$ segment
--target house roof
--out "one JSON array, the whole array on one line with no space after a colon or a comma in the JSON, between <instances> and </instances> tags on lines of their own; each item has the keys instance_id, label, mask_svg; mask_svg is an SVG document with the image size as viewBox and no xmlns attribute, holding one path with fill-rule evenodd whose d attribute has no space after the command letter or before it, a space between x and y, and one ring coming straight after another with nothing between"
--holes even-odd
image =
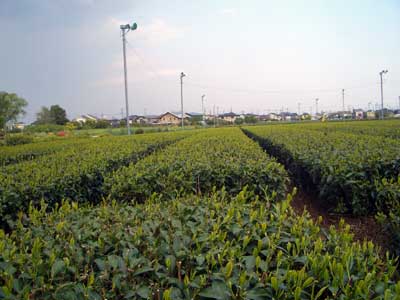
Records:
<instances>
[{"instance_id":1,"label":"house roof","mask_svg":"<svg viewBox=\"0 0 400 300\"><path fill-rule=\"evenodd\" d=\"M238 114L231 112L222 114L218 115L221 117L235 117L239 116Z\"/></svg>"},{"instance_id":2,"label":"house roof","mask_svg":"<svg viewBox=\"0 0 400 300\"><path fill-rule=\"evenodd\" d=\"M180 119L181 119L181 117L175 114L170 112L166 112L166 113L160 115L159 118L161 118L166 115L168 114L172 115L177 118Z\"/></svg>"}]
</instances>

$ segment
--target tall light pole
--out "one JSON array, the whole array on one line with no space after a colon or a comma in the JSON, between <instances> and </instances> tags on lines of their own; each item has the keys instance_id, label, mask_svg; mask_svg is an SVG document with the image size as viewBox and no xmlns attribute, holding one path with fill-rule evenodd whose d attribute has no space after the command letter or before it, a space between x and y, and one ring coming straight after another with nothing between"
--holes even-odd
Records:
<instances>
[{"instance_id":1,"label":"tall light pole","mask_svg":"<svg viewBox=\"0 0 400 300\"><path fill-rule=\"evenodd\" d=\"M204 124L205 119L204 118L205 111L204 110L204 100L205 96L204 93L201 97L202 105L202 120Z\"/></svg>"},{"instance_id":2,"label":"tall light pole","mask_svg":"<svg viewBox=\"0 0 400 300\"><path fill-rule=\"evenodd\" d=\"M298 102L298 113L299 117L301 113L301 104L302 103Z\"/></svg>"},{"instance_id":3,"label":"tall light pole","mask_svg":"<svg viewBox=\"0 0 400 300\"><path fill-rule=\"evenodd\" d=\"M383 74L385 74L389 71L387 70L383 70L379 73L380 77L381 94L381 118L383 121L384 117L384 113L383 110L384 106L383 101Z\"/></svg>"},{"instance_id":4,"label":"tall light pole","mask_svg":"<svg viewBox=\"0 0 400 300\"><path fill-rule=\"evenodd\" d=\"M318 106L319 98L317 98L315 99L316 105L316 116L318 113Z\"/></svg>"},{"instance_id":5,"label":"tall light pole","mask_svg":"<svg viewBox=\"0 0 400 300\"><path fill-rule=\"evenodd\" d=\"M137 29L137 25L138 24L134 23L132 25L128 24L123 25L119 25L122 32L123 52L124 72L125 95L126 113L127 132L129 136L131 134L129 122L128 92L127 81L127 74L126 53L126 33L127 33L131 30L135 30Z\"/></svg>"},{"instance_id":6,"label":"tall light pole","mask_svg":"<svg viewBox=\"0 0 400 300\"><path fill-rule=\"evenodd\" d=\"M183 103L183 77L187 76L182 72L181 71L180 77L181 93L181 126L183 130L184 126L184 120Z\"/></svg>"},{"instance_id":7,"label":"tall light pole","mask_svg":"<svg viewBox=\"0 0 400 300\"><path fill-rule=\"evenodd\" d=\"M345 100L344 99L345 95L345 91L346 90L342 89L342 109L344 113L345 109Z\"/></svg>"}]
</instances>

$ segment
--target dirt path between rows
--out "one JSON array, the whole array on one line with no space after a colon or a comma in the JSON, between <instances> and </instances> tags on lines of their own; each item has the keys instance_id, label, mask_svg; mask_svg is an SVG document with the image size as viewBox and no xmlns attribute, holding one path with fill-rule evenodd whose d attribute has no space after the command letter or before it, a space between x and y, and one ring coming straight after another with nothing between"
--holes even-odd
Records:
<instances>
[{"instance_id":1,"label":"dirt path between rows","mask_svg":"<svg viewBox=\"0 0 400 300\"><path fill-rule=\"evenodd\" d=\"M294 210L297 214L302 214L305 208L309 213L315 222L321 215L323 219L321 225L323 228L328 228L332 225L337 228L340 221L342 218L348 225L349 223L351 233L354 234L354 240L359 241L369 240L381 248L382 253L388 249L389 238L382 228L377 222L373 216L357 217L349 215L337 214L329 213L326 208L322 207L319 203L321 202L316 195L306 192L301 188L297 186L297 193L291 203Z\"/></svg>"}]
</instances>

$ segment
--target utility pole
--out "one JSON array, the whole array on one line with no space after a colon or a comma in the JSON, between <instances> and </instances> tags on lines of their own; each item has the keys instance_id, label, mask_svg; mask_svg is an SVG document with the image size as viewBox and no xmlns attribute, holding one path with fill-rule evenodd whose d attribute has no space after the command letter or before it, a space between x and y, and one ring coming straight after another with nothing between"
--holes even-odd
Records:
<instances>
[{"instance_id":1,"label":"utility pole","mask_svg":"<svg viewBox=\"0 0 400 300\"><path fill-rule=\"evenodd\" d=\"M217 125L218 127L219 119L219 106L217 106Z\"/></svg>"},{"instance_id":2,"label":"utility pole","mask_svg":"<svg viewBox=\"0 0 400 300\"><path fill-rule=\"evenodd\" d=\"M302 103L298 102L298 114L300 117L301 113L301 104Z\"/></svg>"},{"instance_id":3,"label":"utility pole","mask_svg":"<svg viewBox=\"0 0 400 300\"><path fill-rule=\"evenodd\" d=\"M215 109L215 105L214 103L213 109L214 123L214 127L216 127L216 122Z\"/></svg>"},{"instance_id":4,"label":"utility pole","mask_svg":"<svg viewBox=\"0 0 400 300\"><path fill-rule=\"evenodd\" d=\"M124 72L124 76L125 94L126 114L127 132L129 136L131 133L129 123L129 117L128 96L127 77L127 73L126 52L126 35L131 29L132 31L137 29L137 25L138 24L134 23L132 25L128 24L123 25L119 25L122 32L123 52Z\"/></svg>"},{"instance_id":5,"label":"utility pole","mask_svg":"<svg viewBox=\"0 0 400 300\"><path fill-rule=\"evenodd\" d=\"M181 126L183 130L184 126L184 120L183 103L183 77L187 76L182 72L181 71L180 77L181 93Z\"/></svg>"},{"instance_id":6,"label":"utility pole","mask_svg":"<svg viewBox=\"0 0 400 300\"><path fill-rule=\"evenodd\" d=\"M318 113L318 105L319 99L317 98L315 99L316 105L316 116Z\"/></svg>"},{"instance_id":7,"label":"utility pole","mask_svg":"<svg viewBox=\"0 0 400 300\"><path fill-rule=\"evenodd\" d=\"M383 70L379 73L380 77L381 94L381 117L382 121L384 118L384 114L383 109L384 109L383 98L383 74L385 74L389 71L387 70Z\"/></svg>"},{"instance_id":8,"label":"utility pole","mask_svg":"<svg viewBox=\"0 0 400 300\"><path fill-rule=\"evenodd\" d=\"M342 110L345 111L345 102L344 98L345 94L345 90L343 88L342 90Z\"/></svg>"},{"instance_id":9,"label":"utility pole","mask_svg":"<svg viewBox=\"0 0 400 300\"><path fill-rule=\"evenodd\" d=\"M205 115L204 104L204 100L205 96L204 93L201 97L202 101L202 120L204 124L205 118L204 113Z\"/></svg>"},{"instance_id":10,"label":"utility pole","mask_svg":"<svg viewBox=\"0 0 400 300\"><path fill-rule=\"evenodd\" d=\"M400 108L400 96L398 97L399 103L399 110Z\"/></svg>"}]
</instances>

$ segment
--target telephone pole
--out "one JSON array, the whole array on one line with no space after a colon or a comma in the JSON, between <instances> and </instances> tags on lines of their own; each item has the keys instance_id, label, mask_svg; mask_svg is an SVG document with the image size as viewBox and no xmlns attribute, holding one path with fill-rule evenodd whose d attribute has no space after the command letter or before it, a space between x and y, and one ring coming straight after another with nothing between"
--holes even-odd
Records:
<instances>
[{"instance_id":1,"label":"telephone pole","mask_svg":"<svg viewBox=\"0 0 400 300\"><path fill-rule=\"evenodd\" d=\"M202 103L202 120L204 123L205 119L205 115L204 117L205 113L204 106L204 100L205 96L204 93L201 97Z\"/></svg>"},{"instance_id":2,"label":"telephone pole","mask_svg":"<svg viewBox=\"0 0 400 300\"><path fill-rule=\"evenodd\" d=\"M383 70L379 73L380 77L381 94L381 118L383 121L384 117L384 113L383 108L384 110L383 97L383 74L389 73L388 72L388 70Z\"/></svg>"},{"instance_id":3,"label":"telephone pole","mask_svg":"<svg viewBox=\"0 0 400 300\"><path fill-rule=\"evenodd\" d=\"M183 77L187 76L182 72L181 71L180 77L181 93L181 126L183 130L184 126L184 121L183 104Z\"/></svg>"},{"instance_id":4,"label":"telephone pole","mask_svg":"<svg viewBox=\"0 0 400 300\"><path fill-rule=\"evenodd\" d=\"M131 133L129 122L129 117L128 96L127 77L127 73L126 52L126 35L131 29L132 31L137 29L137 25L138 24L134 23L132 25L128 24L123 25L119 25L122 32L123 52L124 72L125 97L126 111L127 134L130 135Z\"/></svg>"},{"instance_id":5,"label":"telephone pole","mask_svg":"<svg viewBox=\"0 0 400 300\"><path fill-rule=\"evenodd\" d=\"M345 111L345 100L344 99L345 95L345 91L346 90L342 89L342 110Z\"/></svg>"}]
</instances>

